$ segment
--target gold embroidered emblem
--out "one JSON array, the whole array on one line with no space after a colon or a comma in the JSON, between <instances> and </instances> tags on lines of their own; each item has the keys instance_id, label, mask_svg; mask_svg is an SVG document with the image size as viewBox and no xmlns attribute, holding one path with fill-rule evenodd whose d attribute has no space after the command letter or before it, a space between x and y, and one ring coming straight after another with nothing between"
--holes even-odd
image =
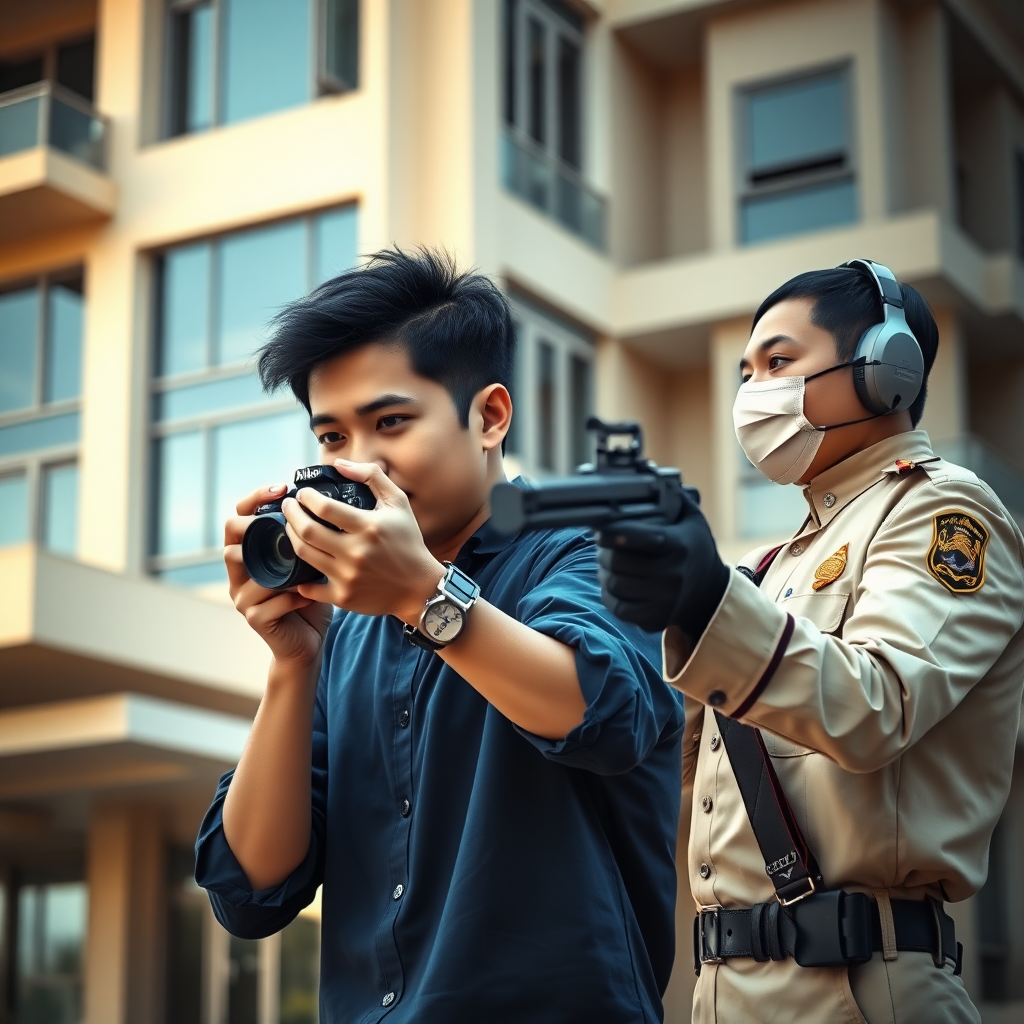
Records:
<instances>
[{"instance_id":1,"label":"gold embroidered emblem","mask_svg":"<svg viewBox=\"0 0 1024 1024\"><path fill-rule=\"evenodd\" d=\"M814 591L818 591L833 582L841 576L845 570L847 562L848 544L845 545L819 565L815 572L815 580L812 586Z\"/></svg>"},{"instance_id":2,"label":"gold embroidered emblem","mask_svg":"<svg viewBox=\"0 0 1024 1024\"><path fill-rule=\"evenodd\" d=\"M927 556L927 566L931 574L953 593L969 593L979 590L985 581L984 570L984 557L989 537L988 529L976 518L960 510L949 510L936 515L933 520L933 540Z\"/></svg>"}]
</instances>

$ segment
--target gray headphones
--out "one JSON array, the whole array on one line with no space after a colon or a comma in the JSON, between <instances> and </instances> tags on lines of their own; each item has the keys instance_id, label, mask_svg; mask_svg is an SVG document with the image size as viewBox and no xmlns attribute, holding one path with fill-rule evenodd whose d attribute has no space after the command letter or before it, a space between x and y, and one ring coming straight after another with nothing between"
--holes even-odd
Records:
<instances>
[{"instance_id":1,"label":"gray headphones","mask_svg":"<svg viewBox=\"0 0 1024 1024\"><path fill-rule=\"evenodd\" d=\"M879 416L906 410L921 393L924 376L924 359L920 345L906 321L903 299L899 284L891 271L883 265L866 259L854 259L841 266L866 272L878 287L883 307L884 320L866 329L859 342L852 362L855 388L861 403L871 413Z\"/></svg>"}]
</instances>

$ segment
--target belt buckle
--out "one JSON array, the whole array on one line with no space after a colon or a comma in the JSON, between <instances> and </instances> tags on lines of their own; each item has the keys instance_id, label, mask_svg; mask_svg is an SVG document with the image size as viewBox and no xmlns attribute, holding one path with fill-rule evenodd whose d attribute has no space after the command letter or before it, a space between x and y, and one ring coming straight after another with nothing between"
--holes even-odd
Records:
<instances>
[{"instance_id":1,"label":"belt buckle","mask_svg":"<svg viewBox=\"0 0 1024 1024\"><path fill-rule=\"evenodd\" d=\"M816 885L814 879L809 876L804 879L807 883L809 887L806 891L799 893L796 896L784 898L776 891L776 898L783 907L789 907L812 895L816 892Z\"/></svg>"},{"instance_id":2,"label":"belt buckle","mask_svg":"<svg viewBox=\"0 0 1024 1024\"><path fill-rule=\"evenodd\" d=\"M701 964L719 964L723 962L723 958L720 954L720 920L719 915L720 907L701 907L699 915L699 958ZM709 927L705 929L705 920L709 920Z\"/></svg>"}]
</instances>

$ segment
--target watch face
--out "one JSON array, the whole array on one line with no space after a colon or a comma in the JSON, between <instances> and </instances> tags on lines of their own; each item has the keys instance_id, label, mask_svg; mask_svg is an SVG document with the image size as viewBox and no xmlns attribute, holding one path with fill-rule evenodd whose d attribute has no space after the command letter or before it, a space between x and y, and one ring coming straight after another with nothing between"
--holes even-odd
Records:
<instances>
[{"instance_id":1,"label":"watch face","mask_svg":"<svg viewBox=\"0 0 1024 1024\"><path fill-rule=\"evenodd\" d=\"M463 627L464 621L463 612L454 604L448 601L442 601L430 606L425 612L422 622L422 631L435 642L442 643L447 643L455 639Z\"/></svg>"}]
</instances>

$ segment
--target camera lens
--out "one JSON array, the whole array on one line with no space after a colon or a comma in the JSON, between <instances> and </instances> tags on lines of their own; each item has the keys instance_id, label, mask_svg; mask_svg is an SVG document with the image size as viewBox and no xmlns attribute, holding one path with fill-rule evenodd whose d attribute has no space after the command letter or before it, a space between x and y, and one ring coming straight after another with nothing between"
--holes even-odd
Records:
<instances>
[{"instance_id":1,"label":"camera lens","mask_svg":"<svg viewBox=\"0 0 1024 1024\"><path fill-rule=\"evenodd\" d=\"M248 527L242 539L243 563L249 576L259 585L268 589L285 589L302 583L323 581L323 576L320 572L296 556L285 529L286 520L283 514L275 512L258 515Z\"/></svg>"}]
</instances>

